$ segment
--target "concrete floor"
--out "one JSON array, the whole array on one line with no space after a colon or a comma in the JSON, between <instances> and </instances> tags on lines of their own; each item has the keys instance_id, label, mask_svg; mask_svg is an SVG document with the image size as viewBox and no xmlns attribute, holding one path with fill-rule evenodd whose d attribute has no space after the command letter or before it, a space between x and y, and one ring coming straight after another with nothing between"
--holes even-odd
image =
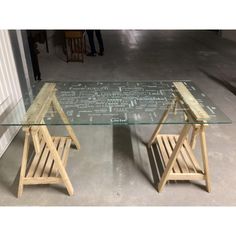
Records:
<instances>
[{"instance_id":1,"label":"concrete floor","mask_svg":"<svg viewBox=\"0 0 236 236\"><path fill-rule=\"evenodd\" d=\"M212 192L208 194L204 189L204 182L180 182L167 184L162 193L158 193L153 185L158 182L155 160L148 153L145 144L155 128L151 125L127 126L78 126L74 127L81 143L81 151L71 149L67 169L75 191L75 195L69 198L63 186L26 186L22 196L19 200L15 196L17 181L17 174L19 170L23 145L23 133L19 133L3 156L0 161L0 205L61 205L65 206L76 205L162 205L167 206L236 205L236 144L236 99L232 86L235 82L236 74L236 43L217 37L214 32L190 31L103 31L105 57L85 58L85 63L64 63L65 58L58 48L50 49L50 55L42 51L39 57L43 80L57 81L68 80L154 80L189 79L195 82L234 123L227 125L210 125L207 129L207 136ZM51 127L52 132L63 134L65 130L61 127ZM173 125L168 129L176 129ZM220 83L223 79L227 83Z\"/></svg>"}]
</instances>

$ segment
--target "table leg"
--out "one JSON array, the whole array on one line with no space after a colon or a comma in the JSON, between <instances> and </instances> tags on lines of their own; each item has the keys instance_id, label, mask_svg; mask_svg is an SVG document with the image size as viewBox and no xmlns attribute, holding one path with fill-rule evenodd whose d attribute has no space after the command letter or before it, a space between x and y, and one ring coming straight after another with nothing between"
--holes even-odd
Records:
<instances>
[{"instance_id":1,"label":"table leg","mask_svg":"<svg viewBox=\"0 0 236 236\"><path fill-rule=\"evenodd\" d=\"M27 163L28 156L29 150L29 145L30 133L28 129L26 132L25 130L25 135L24 146L23 150L22 161L20 173L18 189L17 197L20 197L22 195L23 191L23 184L25 176Z\"/></svg>"},{"instance_id":2,"label":"table leg","mask_svg":"<svg viewBox=\"0 0 236 236\"><path fill-rule=\"evenodd\" d=\"M196 138L199 133L200 129L200 126L198 125L193 125L192 136L191 134L190 145L192 149L194 149L196 144Z\"/></svg>"},{"instance_id":3,"label":"table leg","mask_svg":"<svg viewBox=\"0 0 236 236\"><path fill-rule=\"evenodd\" d=\"M201 126L200 137L201 147L203 163L204 168L204 172L206 183L206 187L208 192L212 191L211 190L210 182L209 171L208 159L207 148L206 142L205 129L205 125L203 125Z\"/></svg>"}]
</instances>

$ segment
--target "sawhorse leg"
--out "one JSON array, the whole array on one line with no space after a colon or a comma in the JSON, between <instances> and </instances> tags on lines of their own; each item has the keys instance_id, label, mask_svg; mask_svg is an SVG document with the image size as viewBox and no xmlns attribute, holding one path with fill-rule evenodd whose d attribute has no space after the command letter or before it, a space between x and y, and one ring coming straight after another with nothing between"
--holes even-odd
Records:
<instances>
[{"instance_id":1,"label":"sawhorse leg","mask_svg":"<svg viewBox=\"0 0 236 236\"><path fill-rule=\"evenodd\" d=\"M162 176L158 185L158 191L161 192L164 186L168 180L168 177L179 154L181 148L188 134L190 127L191 129L191 124L186 124L181 132L181 133L174 149L171 155L167 165Z\"/></svg>"},{"instance_id":2,"label":"sawhorse leg","mask_svg":"<svg viewBox=\"0 0 236 236\"><path fill-rule=\"evenodd\" d=\"M163 124L167 118L168 116L168 114L172 107L173 102L174 103L174 107L175 107L177 103L176 103L175 99L170 105L168 105L167 109L166 109L161 118L160 121L152 135L152 136L148 143L148 147L149 149L154 141L155 141L156 137L159 133L163 125Z\"/></svg>"},{"instance_id":3,"label":"sawhorse leg","mask_svg":"<svg viewBox=\"0 0 236 236\"><path fill-rule=\"evenodd\" d=\"M69 125L70 123L68 119L60 105L60 104L57 99L55 95L54 96L52 101L53 103L53 105L59 114L62 120L65 124L66 129L75 145L78 151L80 148L80 144L71 126Z\"/></svg>"},{"instance_id":4,"label":"sawhorse leg","mask_svg":"<svg viewBox=\"0 0 236 236\"><path fill-rule=\"evenodd\" d=\"M206 142L205 129L205 125L201 125L200 136L201 148L202 156L204 171L205 178L206 184L206 188L209 193L211 190L210 182L209 169L208 159L207 148Z\"/></svg>"},{"instance_id":5,"label":"sawhorse leg","mask_svg":"<svg viewBox=\"0 0 236 236\"><path fill-rule=\"evenodd\" d=\"M27 163L29 150L29 145L30 133L28 128L25 132L25 137L23 151L21 167L19 181L17 197L20 197L22 195L23 191L23 184L24 186L23 182L25 177Z\"/></svg>"}]
</instances>

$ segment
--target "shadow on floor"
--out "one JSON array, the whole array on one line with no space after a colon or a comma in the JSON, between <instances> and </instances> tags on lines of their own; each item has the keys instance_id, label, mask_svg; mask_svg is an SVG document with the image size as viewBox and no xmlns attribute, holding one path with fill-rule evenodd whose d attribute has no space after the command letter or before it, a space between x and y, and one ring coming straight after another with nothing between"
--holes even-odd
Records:
<instances>
[{"instance_id":1,"label":"shadow on floor","mask_svg":"<svg viewBox=\"0 0 236 236\"><path fill-rule=\"evenodd\" d=\"M139 156L140 155L134 155L133 150L132 141L135 139L142 144L144 144L144 143L140 136L139 136L134 132L133 131L130 126L126 125L114 125L113 128L113 157L114 179L115 179L119 178L119 174L123 173L128 175L132 175L137 169L139 173L143 175L148 182L152 185L153 185L152 181L149 176L145 169ZM128 181L128 179L125 180Z\"/></svg>"},{"instance_id":2,"label":"shadow on floor","mask_svg":"<svg viewBox=\"0 0 236 236\"><path fill-rule=\"evenodd\" d=\"M153 181L154 188L155 187L157 187L160 181L162 175L164 171L164 166L158 149L156 144L154 144L149 148L147 145L146 147L148 155L150 165L152 173L154 183Z\"/></svg>"}]
</instances>

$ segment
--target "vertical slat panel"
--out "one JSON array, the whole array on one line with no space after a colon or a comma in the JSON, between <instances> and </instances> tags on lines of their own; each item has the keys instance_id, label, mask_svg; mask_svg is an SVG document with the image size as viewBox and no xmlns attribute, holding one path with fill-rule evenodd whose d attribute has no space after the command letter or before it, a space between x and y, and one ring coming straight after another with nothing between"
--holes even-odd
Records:
<instances>
[{"instance_id":1,"label":"vertical slat panel","mask_svg":"<svg viewBox=\"0 0 236 236\"><path fill-rule=\"evenodd\" d=\"M11 45L9 35L7 30L0 30L0 85L1 83L0 90L0 116L5 112L9 113L12 110L22 97L15 62ZM15 136L19 129L19 127L14 127L12 126L5 129L1 129L0 142L0 158L3 153L11 142ZM20 118L21 113L18 117ZM22 112L23 114L23 109Z\"/></svg>"}]
</instances>

